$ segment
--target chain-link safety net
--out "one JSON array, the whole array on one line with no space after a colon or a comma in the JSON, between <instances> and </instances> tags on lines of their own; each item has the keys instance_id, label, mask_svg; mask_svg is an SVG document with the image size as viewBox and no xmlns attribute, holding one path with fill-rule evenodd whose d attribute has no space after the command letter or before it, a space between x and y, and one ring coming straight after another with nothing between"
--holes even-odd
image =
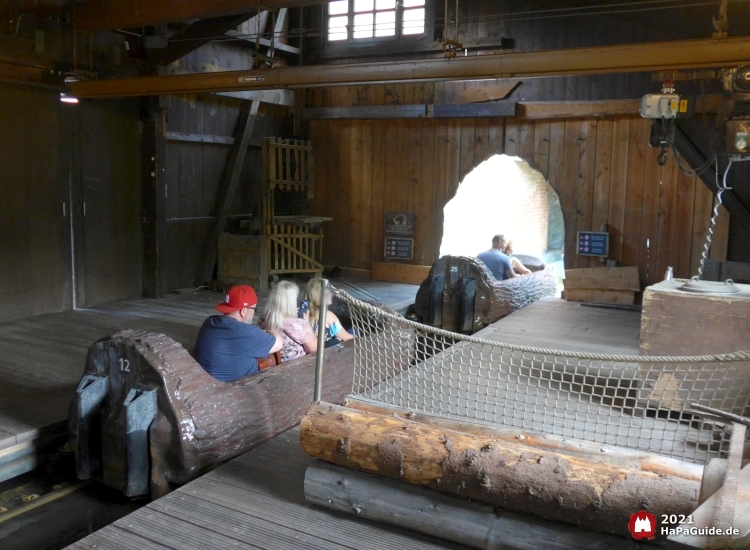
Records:
<instances>
[{"instance_id":1,"label":"chain-link safety net","mask_svg":"<svg viewBox=\"0 0 750 550\"><path fill-rule=\"evenodd\" d=\"M687 410L695 403L742 415L748 412L750 393L750 353L742 352L713 356L673 357L621 356L549 350L508 344L455 333L413 322L399 315L358 300L340 289L337 296L347 305L359 337L355 339L355 359L352 398L407 409L429 415L486 425L526 430L640 450L699 464L728 453L729 435L726 424L699 417Z\"/></svg>"}]
</instances>

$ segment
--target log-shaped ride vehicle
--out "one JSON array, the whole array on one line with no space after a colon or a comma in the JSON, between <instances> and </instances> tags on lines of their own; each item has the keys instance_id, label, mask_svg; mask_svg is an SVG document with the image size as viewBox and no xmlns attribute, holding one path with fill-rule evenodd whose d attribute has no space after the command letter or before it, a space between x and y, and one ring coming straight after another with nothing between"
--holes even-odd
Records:
<instances>
[{"instance_id":1,"label":"log-shaped ride vehicle","mask_svg":"<svg viewBox=\"0 0 750 550\"><path fill-rule=\"evenodd\" d=\"M554 296L557 288L557 277L552 267L546 266L539 260L531 256L523 256L521 261L531 270L531 274L506 280L497 280L481 261L473 257L453 256L448 255L441 258L434 263L427 278L422 283L416 297L415 311L425 324L456 332L473 333L521 308L547 296Z\"/></svg>"},{"instance_id":2,"label":"log-shaped ride vehicle","mask_svg":"<svg viewBox=\"0 0 750 550\"><path fill-rule=\"evenodd\" d=\"M90 347L84 372L71 405L70 418L71 443L75 453L78 479L97 479L131 497L148 494L156 498L195 478L211 466L241 454L297 424L313 400L315 355L309 355L229 383L218 381L205 372L182 345L165 335L141 331L123 330L98 341ZM353 342L325 349L323 397L326 401L338 403L351 391L353 375Z\"/></svg>"}]
</instances>

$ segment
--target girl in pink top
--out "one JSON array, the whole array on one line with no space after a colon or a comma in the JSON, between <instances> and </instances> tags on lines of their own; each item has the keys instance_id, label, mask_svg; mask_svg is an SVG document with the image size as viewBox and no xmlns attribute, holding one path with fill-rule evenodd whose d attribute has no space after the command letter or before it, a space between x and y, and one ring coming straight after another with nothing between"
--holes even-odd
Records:
<instances>
[{"instance_id":1,"label":"girl in pink top","mask_svg":"<svg viewBox=\"0 0 750 550\"><path fill-rule=\"evenodd\" d=\"M260 325L263 329L278 333L282 336L283 344L280 353L283 363L317 351L317 339L308 321L297 318L297 298L299 290L296 284L288 281L281 281L274 286L269 296Z\"/></svg>"}]
</instances>

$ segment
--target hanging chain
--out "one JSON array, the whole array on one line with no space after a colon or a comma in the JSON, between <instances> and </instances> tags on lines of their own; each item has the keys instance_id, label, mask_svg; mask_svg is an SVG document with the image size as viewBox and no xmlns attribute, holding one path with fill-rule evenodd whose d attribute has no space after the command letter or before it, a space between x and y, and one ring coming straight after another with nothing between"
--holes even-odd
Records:
<instances>
[{"instance_id":1,"label":"hanging chain","mask_svg":"<svg viewBox=\"0 0 750 550\"><path fill-rule=\"evenodd\" d=\"M723 179L721 183L719 182L718 167L718 161L715 165L715 179L718 190L714 199L714 205L711 219L703 249L697 275L698 279L702 278L705 263L708 258L716 224L722 204L722 194L731 188L727 186L727 175L734 159L730 157L729 162L725 170Z\"/></svg>"}]
</instances>

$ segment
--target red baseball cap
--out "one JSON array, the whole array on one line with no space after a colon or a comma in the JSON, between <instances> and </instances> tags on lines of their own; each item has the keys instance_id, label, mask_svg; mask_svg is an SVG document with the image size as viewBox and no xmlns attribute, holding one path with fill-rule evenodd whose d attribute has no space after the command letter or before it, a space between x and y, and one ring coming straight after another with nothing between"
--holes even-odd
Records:
<instances>
[{"instance_id":1,"label":"red baseball cap","mask_svg":"<svg viewBox=\"0 0 750 550\"><path fill-rule=\"evenodd\" d=\"M226 295L225 300L216 306L217 310L222 313L232 313L240 310L244 308L253 308L257 306L257 295L253 288L247 285L238 285L231 288Z\"/></svg>"}]
</instances>

